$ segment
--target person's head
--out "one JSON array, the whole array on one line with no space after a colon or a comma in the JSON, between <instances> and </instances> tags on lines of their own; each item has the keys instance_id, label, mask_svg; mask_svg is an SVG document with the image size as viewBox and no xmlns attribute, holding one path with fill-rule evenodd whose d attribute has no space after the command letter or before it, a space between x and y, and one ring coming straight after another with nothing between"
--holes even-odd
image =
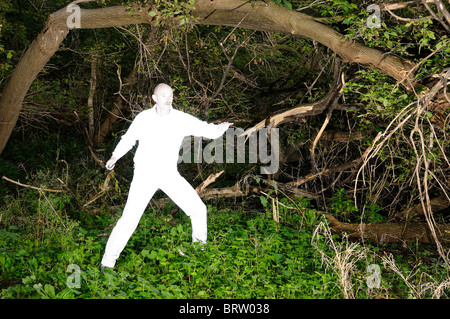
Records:
<instances>
[{"instance_id":1,"label":"person's head","mask_svg":"<svg viewBox=\"0 0 450 319\"><path fill-rule=\"evenodd\" d=\"M162 115L169 113L172 108L173 96L173 92L172 88L168 85L163 83L159 83L155 88L152 97L156 104L155 106L158 113Z\"/></svg>"}]
</instances>

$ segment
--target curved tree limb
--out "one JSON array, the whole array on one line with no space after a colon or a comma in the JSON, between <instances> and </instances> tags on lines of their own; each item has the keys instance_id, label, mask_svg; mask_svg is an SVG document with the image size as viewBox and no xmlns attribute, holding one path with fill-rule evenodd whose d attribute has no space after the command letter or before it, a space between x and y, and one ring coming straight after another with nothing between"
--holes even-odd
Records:
<instances>
[{"instance_id":1,"label":"curved tree limb","mask_svg":"<svg viewBox=\"0 0 450 319\"><path fill-rule=\"evenodd\" d=\"M414 86L414 75L408 72L414 65L413 63L385 53L379 50L367 47L362 44L349 39L345 39L343 35L331 28L317 21L311 16L282 7L270 2L264 2L258 1L248 2L243 5L241 0L214 1L208 0L197 0L194 14L200 24L235 26L239 23L241 28L264 31L285 33L310 38L329 48L342 58L345 62L362 64L378 69L392 77L408 88Z\"/></svg>"}]
</instances>

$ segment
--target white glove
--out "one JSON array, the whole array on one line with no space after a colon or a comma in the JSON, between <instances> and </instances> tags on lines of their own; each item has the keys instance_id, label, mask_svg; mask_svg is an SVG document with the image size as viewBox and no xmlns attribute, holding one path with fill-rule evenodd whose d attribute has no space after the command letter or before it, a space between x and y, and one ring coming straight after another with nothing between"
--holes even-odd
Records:
<instances>
[{"instance_id":1,"label":"white glove","mask_svg":"<svg viewBox=\"0 0 450 319\"><path fill-rule=\"evenodd\" d=\"M106 163L105 165L106 169L110 170L114 169L115 165L116 161L117 163L117 158L113 157L111 157Z\"/></svg>"}]
</instances>

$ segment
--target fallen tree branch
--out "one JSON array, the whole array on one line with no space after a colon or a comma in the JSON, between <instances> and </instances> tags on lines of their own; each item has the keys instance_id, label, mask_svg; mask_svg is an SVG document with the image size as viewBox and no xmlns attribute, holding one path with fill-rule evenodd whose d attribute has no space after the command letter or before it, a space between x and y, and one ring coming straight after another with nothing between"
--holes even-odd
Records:
<instances>
[{"instance_id":1,"label":"fallen tree branch","mask_svg":"<svg viewBox=\"0 0 450 319\"><path fill-rule=\"evenodd\" d=\"M240 197L251 195L251 194L258 195L265 192L267 193L271 188L255 186L251 186L247 185L243 190L239 183L236 183L234 186L222 188L213 188L209 189L207 188L200 192L199 196L205 199L221 198L225 198ZM277 182L272 181L274 185L273 186L278 188L284 192L291 195L304 197L316 199L320 197L319 195L305 191L300 190L289 185Z\"/></svg>"},{"instance_id":2,"label":"fallen tree branch","mask_svg":"<svg viewBox=\"0 0 450 319\"><path fill-rule=\"evenodd\" d=\"M443 4L440 0L434 0L433 2L436 6L440 15L438 15L434 12L426 2L427 1L422 1L425 6L427 9L431 14L433 18L440 22L443 27L448 31L446 32L450 32L450 28L440 16L441 15L443 15L450 24L450 20L449 13Z\"/></svg>"},{"instance_id":3,"label":"fallen tree branch","mask_svg":"<svg viewBox=\"0 0 450 319\"><path fill-rule=\"evenodd\" d=\"M223 170L218 173L212 174L204 181L195 189L197 193L201 193L205 188L216 180L224 171L225 170Z\"/></svg>"},{"instance_id":4,"label":"fallen tree branch","mask_svg":"<svg viewBox=\"0 0 450 319\"><path fill-rule=\"evenodd\" d=\"M440 196L430 200L429 204L432 213L435 213L450 207L450 201L445 194L440 195ZM415 205L396 214L395 217L401 219L406 219L418 216L423 216L424 214L423 207L421 203L420 203L416 205Z\"/></svg>"},{"instance_id":5,"label":"fallen tree branch","mask_svg":"<svg viewBox=\"0 0 450 319\"><path fill-rule=\"evenodd\" d=\"M368 224L344 223L339 221L331 215L324 216L330 221L329 227L336 233L347 232L350 239L351 238L369 240L377 243L386 242L410 242L433 243L435 242L434 236L431 232L427 223L383 223L379 224L373 223ZM450 243L450 226L441 224L437 224L435 227L438 240L443 243Z\"/></svg>"},{"instance_id":6,"label":"fallen tree branch","mask_svg":"<svg viewBox=\"0 0 450 319\"><path fill-rule=\"evenodd\" d=\"M410 1L398 3L391 3L383 4L383 3L379 5L381 10L397 10L406 8L410 6L416 5L420 5L422 3L434 3L434 0L426 0L422 1Z\"/></svg>"},{"instance_id":7,"label":"fallen tree branch","mask_svg":"<svg viewBox=\"0 0 450 319\"><path fill-rule=\"evenodd\" d=\"M317 166L315 158L315 150L316 146L322 135L331 118L333 110L337 104L337 99L334 99L334 100L327 113L326 118L319 131L313 141L312 145L310 149L310 157L313 171L317 171Z\"/></svg>"}]
</instances>

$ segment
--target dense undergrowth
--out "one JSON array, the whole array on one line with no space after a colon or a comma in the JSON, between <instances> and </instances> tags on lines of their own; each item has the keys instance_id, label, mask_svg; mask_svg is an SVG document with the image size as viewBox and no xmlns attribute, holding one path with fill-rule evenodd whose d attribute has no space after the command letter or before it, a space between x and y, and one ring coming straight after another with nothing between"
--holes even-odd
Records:
<instances>
[{"instance_id":1,"label":"dense undergrowth","mask_svg":"<svg viewBox=\"0 0 450 319\"><path fill-rule=\"evenodd\" d=\"M208 200L208 216L209 242L205 251L198 250L192 245L190 219L182 212L172 213L173 204L169 203L158 209L153 200L149 205L138 227L112 271L100 272L100 262L110 230L119 217L125 201L128 184L117 179L114 186L90 206L83 205L102 187L106 174L95 165L72 138L68 137L58 141L53 138L43 140L38 146L31 137L9 145L13 150L1 159L1 174L41 188L59 189L64 192L55 193L19 186L5 181L1 182L2 199L0 209L0 296L5 299L38 298L283 298L410 298L447 297L448 271L432 245L406 244L402 245L384 244L373 246L369 243L349 242L345 237L339 237L330 233L323 218L308 200L287 198L276 193L231 200ZM352 201L336 196L330 206L330 213L338 214L351 209ZM279 222L274 221L270 196L280 195L278 208ZM36 152L41 149L39 158L19 157ZM129 173L124 167L120 172L127 178Z\"/></svg>"},{"instance_id":2,"label":"dense undergrowth","mask_svg":"<svg viewBox=\"0 0 450 319\"><path fill-rule=\"evenodd\" d=\"M144 214L138 229L132 237L113 271L108 270L103 274L100 270L99 265L106 241L104 226L112 224L118 216L112 214L96 227L81 226L79 222L62 215L60 211L47 211L43 217L45 225L40 220L23 227L10 225L1 229L0 281L2 298L250 298L343 298L343 287L339 271L323 262L319 250L331 258L348 253L348 264L354 263L348 272L351 293L357 298L400 298L417 297L412 289L389 267L384 267L379 253L396 254L395 259L403 273L414 287L422 279L419 273L410 277L412 270L429 273L432 278L426 278L428 283L440 281L449 275L434 254L417 247L374 247L361 258L356 256L365 250L358 245L349 250L346 242L336 237L327 237L326 231L313 238L313 227L301 226L298 214L283 215L283 222L277 223L265 212L246 212L241 209L217 209L209 205L209 242L206 251L197 250L190 242L190 220L179 212L175 217L176 225L172 226L162 219L169 217L163 212L156 213L150 209ZM367 266L380 265L380 288L370 288L370 275ZM343 246L335 251L329 244L330 240L335 244ZM436 289L428 291L430 296Z\"/></svg>"}]
</instances>

